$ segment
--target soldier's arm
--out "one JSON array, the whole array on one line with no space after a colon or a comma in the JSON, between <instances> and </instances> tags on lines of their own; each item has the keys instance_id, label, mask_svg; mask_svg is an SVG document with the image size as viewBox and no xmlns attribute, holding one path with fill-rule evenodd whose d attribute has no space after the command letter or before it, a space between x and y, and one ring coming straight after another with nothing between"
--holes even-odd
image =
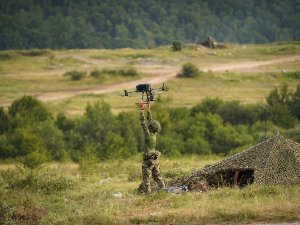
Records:
<instances>
[{"instance_id":1,"label":"soldier's arm","mask_svg":"<svg viewBox=\"0 0 300 225\"><path fill-rule=\"evenodd\" d=\"M143 102L141 101L139 102L140 108L140 117L141 125L143 129L146 134L150 134L149 128L148 127L145 121L145 118L143 108Z\"/></svg>"},{"instance_id":2,"label":"soldier's arm","mask_svg":"<svg viewBox=\"0 0 300 225\"><path fill-rule=\"evenodd\" d=\"M147 106L148 106L147 115L148 125L152 120L152 116L150 110L150 102L148 99Z\"/></svg>"}]
</instances>

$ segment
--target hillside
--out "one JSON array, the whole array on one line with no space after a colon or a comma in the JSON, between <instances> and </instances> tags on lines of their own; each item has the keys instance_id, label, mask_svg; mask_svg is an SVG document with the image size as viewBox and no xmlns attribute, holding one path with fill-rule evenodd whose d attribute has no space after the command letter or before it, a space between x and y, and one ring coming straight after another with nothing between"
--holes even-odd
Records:
<instances>
[{"instance_id":1,"label":"hillside","mask_svg":"<svg viewBox=\"0 0 300 225\"><path fill-rule=\"evenodd\" d=\"M225 0L180 1L176 0L161 1L157 0L146 1L140 0L90 0L86 1L70 0L61 1L53 0L41 1L23 0L10 1L0 0L0 50L17 49L48 48L53 49L110 49L130 47L135 48L152 48L163 45L167 45L176 40L186 43L196 43L210 35L218 42L241 43L267 43L279 41L288 41L299 39L300 35L299 25L300 21L300 0L294 0Z\"/></svg>"}]
</instances>

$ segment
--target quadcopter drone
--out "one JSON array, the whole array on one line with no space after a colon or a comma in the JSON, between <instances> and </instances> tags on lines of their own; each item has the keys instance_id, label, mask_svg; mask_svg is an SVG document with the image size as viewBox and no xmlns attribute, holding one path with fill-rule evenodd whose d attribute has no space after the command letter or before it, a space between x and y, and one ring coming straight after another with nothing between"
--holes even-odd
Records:
<instances>
[{"instance_id":1,"label":"quadcopter drone","mask_svg":"<svg viewBox=\"0 0 300 225\"><path fill-rule=\"evenodd\" d=\"M163 86L158 88L151 88L151 84L149 83L144 83L142 84L138 84L135 91L131 91L129 92L126 90L124 90L125 95L119 95L117 96L127 97L125 96L132 97L127 94L131 93L135 93L142 92L142 100L145 104L148 101L157 101L155 100L154 99L154 95L158 95L156 94L154 94L153 90L162 91L166 91L166 90L163 82ZM147 101L143 101L144 95L145 93L147 97ZM134 103L137 104L139 103Z\"/></svg>"}]
</instances>

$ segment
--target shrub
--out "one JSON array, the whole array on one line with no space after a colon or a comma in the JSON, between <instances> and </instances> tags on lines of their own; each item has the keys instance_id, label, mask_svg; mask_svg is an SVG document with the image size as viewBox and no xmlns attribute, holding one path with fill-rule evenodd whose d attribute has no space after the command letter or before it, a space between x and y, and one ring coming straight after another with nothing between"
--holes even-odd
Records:
<instances>
[{"instance_id":1,"label":"shrub","mask_svg":"<svg viewBox=\"0 0 300 225\"><path fill-rule=\"evenodd\" d=\"M14 116L12 117L17 117L18 113L24 121L31 121L39 122L47 120L52 118L52 114L51 113L45 106L41 101L29 95L25 95L21 98L15 100L9 108L8 111L9 115Z\"/></svg>"},{"instance_id":2,"label":"shrub","mask_svg":"<svg viewBox=\"0 0 300 225\"><path fill-rule=\"evenodd\" d=\"M72 70L74 71L69 71L64 74L64 76L71 76L71 79L74 80L79 80L83 79L86 75L86 72L84 71L78 71Z\"/></svg>"},{"instance_id":3,"label":"shrub","mask_svg":"<svg viewBox=\"0 0 300 225\"><path fill-rule=\"evenodd\" d=\"M101 74L102 74L100 70L96 69L90 72L90 76L92 76L98 78L99 78Z\"/></svg>"},{"instance_id":4,"label":"shrub","mask_svg":"<svg viewBox=\"0 0 300 225\"><path fill-rule=\"evenodd\" d=\"M33 49L29 50L21 50L17 52L24 56L38 56L50 54L53 52L49 49Z\"/></svg>"},{"instance_id":5,"label":"shrub","mask_svg":"<svg viewBox=\"0 0 300 225\"><path fill-rule=\"evenodd\" d=\"M0 60L6 60L15 59L20 57L20 54L16 53L18 52L12 51L3 51L5 52L0 52Z\"/></svg>"},{"instance_id":6,"label":"shrub","mask_svg":"<svg viewBox=\"0 0 300 225\"><path fill-rule=\"evenodd\" d=\"M135 68L131 67L127 69L112 70L114 69L105 68L101 70L102 71L96 70L92 71L90 75L98 78L100 76L106 74L110 75L123 76L137 76L138 74L137 70Z\"/></svg>"},{"instance_id":7,"label":"shrub","mask_svg":"<svg viewBox=\"0 0 300 225\"><path fill-rule=\"evenodd\" d=\"M182 45L180 41L173 41L173 46L172 47L173 51L181 51L182 47Z\"/></svg>"},{"instance_id":8,"label":"shrub","mask_svg":"<svg viewBox=\"0 0 300 225\"><path fill-rule=\"evenodd\" d=\"M176 76L181 77L187 77L192 78L196 77L200 75L200 72L198 68L193 64L189 62L189 63L184 64L182 68L182 71Z\"/></svg>"},{"instance_id":9,"label":"shrub","mask_svg":"<svg viewBox=\"0 0 300 225\"><path fill-rule=\"evenodd\" d=\"M65 178L63 175L51 174L52 173L42 171L39 174L35 172L26 170L20 170L15 169L13 170L2 171L2 177L6 184L6 189L23 189L28 188L34 190L41 190L48 194L54 193L60 191L65 190L72 187L76 185L76 184L73 180Z\"/></svg>"},{"instance_id":10,"label":"shrub","mask_svg":"<svg viewBox=\"0 0 300 225\"><path fill-rule=\"evenodd\" d=\"M292 79L300 79L300 71L296 71L294 72L290 72L286 74L286 76Z\"/></svg>"},{"instance_id":11,"label":"shrub","mask_svg":"<svg viewBox=\"0 0 300 225\"><path fill-rule=\"evenodd\" d=\"M37 150L36 150L23 157L23 159L21 160L25 168L33 169L37 169L41 168L42 165L45 161L46 163L47 158L45 152L41 152Z\"/></svg>"},{"instance_id":12,"label":"shrub","mask_svg":"<svg viewBox=\"0 0 300 225\"><path fill-rule=\"evenodd\" d=\"M131 68L126 69L128 70L125 69L121 71L121 75L126 76L137 76L138 74L137 70L135 68L131 67Z\"/></svg>"}]
</instances>

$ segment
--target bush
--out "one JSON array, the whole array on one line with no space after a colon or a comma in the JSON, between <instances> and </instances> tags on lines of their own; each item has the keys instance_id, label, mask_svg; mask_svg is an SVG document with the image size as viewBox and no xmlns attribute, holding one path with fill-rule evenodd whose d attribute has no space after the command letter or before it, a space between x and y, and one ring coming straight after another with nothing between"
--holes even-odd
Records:
<instances>
[{"instance_id":1,"label":"bush","mask_svg":"<svg viewBox=\"0 0 300 225\"><path fill-rule=\"evenodd\" d=\"M20 57L20 54L16 53L18 52L12 51L3 51L5 52L0 52L0 60L6 60L15 59Z\"/></svg>"},{"instance_id":2,"label":"bush","mask_svg":"<svg viewBox=\"0 0 300 225\"><path fill-rule=\"evenodd\" d=\"M181 51L182 47L182 45L180 41L173 41L173 46L172 47L173 51Z\"/></svg>"},{"instance_id":3,"label":"bush","mask_svg":"<svg viewBox=\"0 0 300 225\"><path fill-rule=\"evenodd\" d=\"M2 177L6 184L6 189L23 189L28 188L34 190L41 190L48 194L53 193L71 188L77 184L73 180L65 178L63 175L52 174L48 172L40 172L39 174L33 171L23 170L19 169L19 170L16 169L12 170L8 169L10 170L2 171Z\"/></svg>"},{"instance_id":4,"label":"bush","mask_svg":"<svg viewBox=\"0 0 300 225\"><path fill-rule=\"evenodd\" d=\"M42 164L46 162L47 158L45 152L41 152L38 150L36 150L23 157L21 161L25 168L33 169L37 169L41 168Z\"/></svg>"},{"instance_id":5,"label":"bush","mask_svg":"<svg viewBox=\"0 0 300 225\"><path fill-rule=\"evenodd\" d=\"M293 72L289 72L285 75L288 77L292 79L300 79L300 71L295 71Z\"/></svg>"},{"instance_id":6,"label":"bush","mask_svg":"<svg viewBox=\"0 0 300 225\"><path fill-rule=\"evenodd\" d=\"M138 74L137 70L135 68L131 67L131 68L126 69L128 70L125 69L121 71L121 75L124 76L137 76Z\"/></svg>"},{"instance_id":7,"label":"bush","mask_svg":"<svg viewBox=\"0 0 300 225\"><path fill-rule=\"evenodd\" d=\"M96 70L95 70L91 72L91 76L99 77L100 76L103 74L113 75L120 76L137 76L138 74L137 70L135 68L131 67L127 69L124 69L114 70L107 68L102 69L102 71Z\"/></svg>"},{"instance_id":8,"label":"bush","mask_svg":"<svg viewBox=\"0 0 300 225\"><path fill-rule=\"evenodd\" d=\"M176 76L181 77L187 77L192 78L196 77L200 75L200 72L198 68L193 64L189 62L189 63L184 64L182 68L182 71Z\"/></svg>"},{"instance_id":9,"label":"bush","mask_svg":"<svg viewBox=\"0 0 300 225\"><path fill-rule=\"evenodd\" d=\"M38 56L51 54L53 52L49 49L32 49L30 50L24 50L16 51L19 53L24 56Z\"/></svg>"},{"instance_id":10,"label":"bush","mask_svg":"<svg viewBox=\"0 0 300 225\"><path fill-rule=\"evenodd\" d=\"M102 74L100 70L96 69L97 70L94 70L90 72L90 76L92 76L98 78L99 78L101 74Z\"/></svg>"},{"instance_id":11,"label":"bush","mask_svg":"<svg viewBox=\"0 0 300 225\"><path fill-rule=\"evenodd\" d=\"M21 120L25 123L34 122L38 123L39 122L47 120L52 118L52 114L51 113L45 106L41 101L29 95L24 95L21 99L16 99L8 109L8 114L12 116L13 117L17 117L18 113L21 117Z\"/></svg>"},{"instance_id":12,"label":"bush","mask_svg":"<svg viewBox=\"0 0 300 225\"><path fill-rule=\"evenodd\" d=\"M74 80L79 80L83 79L86 75L86 72L84 71L78 71L72 70L74 71L69 71L64 74L64 76L71 76L71 79Z\"/></svg>"}]
</instances>

